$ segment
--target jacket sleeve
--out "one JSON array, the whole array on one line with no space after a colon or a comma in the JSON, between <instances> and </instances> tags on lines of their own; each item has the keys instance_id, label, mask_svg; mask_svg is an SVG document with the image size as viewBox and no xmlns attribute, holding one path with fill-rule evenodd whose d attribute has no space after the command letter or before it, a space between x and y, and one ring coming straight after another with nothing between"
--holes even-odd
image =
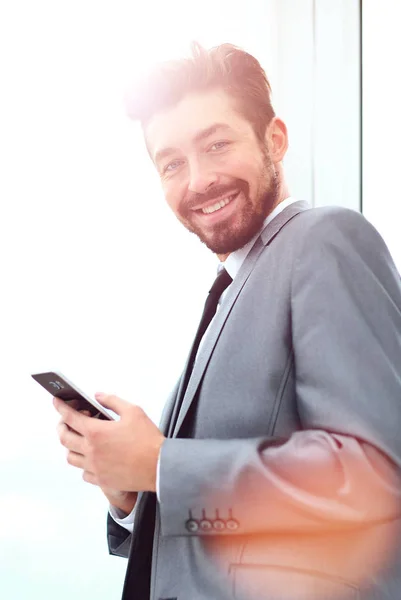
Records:
<instances>
[{"instance_id":1,"label":"jacket sleeve","mask_svg":"<svg viewBox=\"0 0 401 600\"><path fill-rule=\"evenodd\" d=\"M232 440L192 439L167 439L161 452L161 521L163 535L224 535L278 532L316 532L353 528L368 524L389 521L400 515L401 415L401 292L400 277L380 235L359 213L342 209L334 209L316 218L303 238L293 263L291 302L292 332L297 406L303 430L295 432L286 440L258 439ZM203 516L217 512L226 522L219 532L201 522Z\"/></svg>"},{"instance_id":2,"label":"jacket sleeve","mask_svg":"<svg viewBox=\"0 0 401 600\"><path fill-rule=\"evenodd\" d=\"M116 523L109 513L107 516L107 539L109 551L110 554L122 557L128 558L130 546L132 535L128 530Z\"/></svg>"}]
</instances>

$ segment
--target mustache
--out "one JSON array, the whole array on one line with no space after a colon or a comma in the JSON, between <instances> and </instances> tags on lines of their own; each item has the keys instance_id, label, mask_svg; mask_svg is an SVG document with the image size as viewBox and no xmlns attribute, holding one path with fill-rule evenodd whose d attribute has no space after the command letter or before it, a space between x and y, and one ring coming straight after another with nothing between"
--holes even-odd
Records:
<instances>
[{"instance_id":1,"label":"mustache","mask_svg":"<svg viewBox=\"0 0 401 600\"><path fill-rule=\"evenodd\" d=\"M194 193L187 195L186 199L182 204L182 209L185 211L189 211L197 206L214 200L229 193L242 191L247 197L249 190L249 185L244 180L237 180L230 185L224 184L217 184L208 190L208 192L202 194L198 193Z\"/></svg>"}]
</instances>

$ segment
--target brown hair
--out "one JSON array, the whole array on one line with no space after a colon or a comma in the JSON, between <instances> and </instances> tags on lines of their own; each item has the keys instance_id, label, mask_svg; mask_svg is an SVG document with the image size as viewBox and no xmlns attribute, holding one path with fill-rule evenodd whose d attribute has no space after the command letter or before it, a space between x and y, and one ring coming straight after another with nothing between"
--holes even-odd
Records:
<instances>
[{"instance_id":1,"label":"brown hair","mask_svg":"<svg viewBox=\"0 0 401 600\"><path fill-rule=\"evenodd\" d=\"M141 122L143 129L154 115L177 104L188 93L221 87L238 102L238 111L252 124L259 141L263 141L267 126L275 115L271 102L271 88L265 73L257 59L243 50L231 44L224 44L208 50L196 42L191 43L192 57L158 64L138 88L139 92L130 97L128 104L128 112L131 117Z\"/></svg>"}]
</instances>

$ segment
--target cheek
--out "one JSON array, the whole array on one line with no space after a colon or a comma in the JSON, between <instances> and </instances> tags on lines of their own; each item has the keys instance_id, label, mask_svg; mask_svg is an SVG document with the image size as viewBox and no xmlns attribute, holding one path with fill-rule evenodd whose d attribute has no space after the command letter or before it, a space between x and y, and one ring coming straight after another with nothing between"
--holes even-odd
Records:
<instances>
[{"instance_id":1,"label":"cheek","mask_svg":"<svg viewBox=\"0 0 401 600\"><path fill-rule=\"evenodd\" d=\"M247 180L249 176L250 170L248 163L246 163L239 157L231 157L230 161L224 167L224 171L233 178L242 179Z\"/></svg>"},{"instance_id":2,"label":"cheek","mask_svg":"<svg viewBox=\"0 0 401 600\"><path fill-rule=\"evenodd\" d=\"M240 176L249 186L249 196L251 199L256 197L258 195L261 184L261 172L255 169L255 165L247 165L243 170Z\"/></svg>"},{"instance_id":3,"label":"cheek","mask_svg":"<svg viewBox=\"0 0 401 600\"><path fill-rule=\"evenodd\" d=\"M234 179L240 179L248 183L251 188L255 187L255 182L257 181L259 173L259 165L257 160L251 158L245 161L243 156L238 155L235 157L230 157L230 162L226 165L226 169L225 171L227 175Z\"/></svg>"}]
</instances>

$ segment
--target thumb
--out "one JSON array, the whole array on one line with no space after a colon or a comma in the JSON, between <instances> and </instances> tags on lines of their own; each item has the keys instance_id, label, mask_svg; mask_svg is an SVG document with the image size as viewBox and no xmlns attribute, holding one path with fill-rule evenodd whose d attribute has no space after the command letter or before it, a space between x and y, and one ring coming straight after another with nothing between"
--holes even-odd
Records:
<instances>
[{"instance_id":1,"label":"thumb","mask_svg":"<svg viewBox=\"0 0 401 600\"><path fill-rule=\"evenodd\" d=\"M130 406L130 403L114 395L110 395L103 393L99 392L95 394L96 400L104 407L111 410L120 416L122 416L128 406Z\"/></svg>"}]
</instances>

